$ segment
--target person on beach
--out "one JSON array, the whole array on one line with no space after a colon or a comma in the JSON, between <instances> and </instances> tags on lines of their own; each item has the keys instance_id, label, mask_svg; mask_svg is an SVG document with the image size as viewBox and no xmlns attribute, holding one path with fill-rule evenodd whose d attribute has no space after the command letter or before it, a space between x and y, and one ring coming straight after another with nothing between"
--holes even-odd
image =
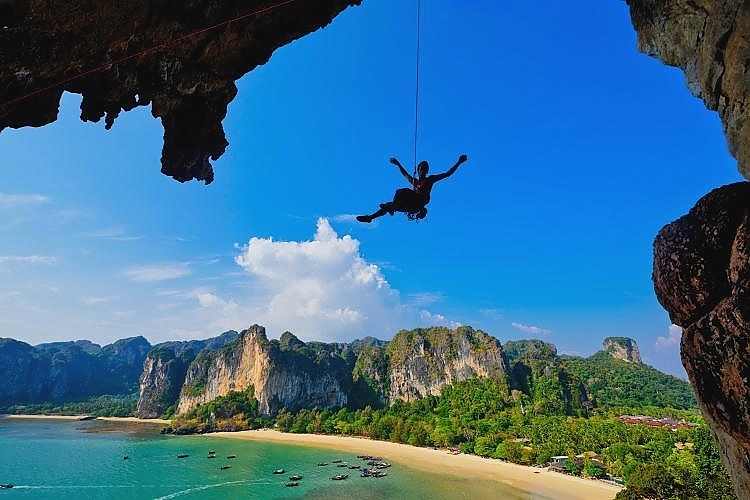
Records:
<instances>
[{"instance_id":1,"label":"person on beach","mask_svg":"<svg viewBox=\"0 0 750 500\"><path fill-rule=\"evenodd\" d=\"M409 174L396 158L391 158L389 162L398 167L401 173L411 184L413 188L401 188L396 191L392 201L380 204L380 209L369 215L362 215L355 217L359 222L369 223L374 219L382 216L387 213L392 215L396 212L405 212L410 219L423 219L427 214L426 206L430 200L431 189L435 183L452 175L462 163L467 162L467 156L463 153L451 168L442 173L428 176L429 166L428 161L421 161L418 165L416 178Z\"/></svg>"}]
</instances>

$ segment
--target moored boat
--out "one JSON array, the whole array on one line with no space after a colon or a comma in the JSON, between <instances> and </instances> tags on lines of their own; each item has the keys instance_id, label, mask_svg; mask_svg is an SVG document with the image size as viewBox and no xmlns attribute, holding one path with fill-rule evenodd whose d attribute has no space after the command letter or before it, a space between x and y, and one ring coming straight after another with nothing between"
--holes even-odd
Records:
<instances>
[{"instance_id":1,"label":"moored boat","mask_svg":"<svg viewBox=\"0 0 750 500\"><path fill-rule=\"evenodd\" d=\"M349 474L340 474L330 478L332 479L330 480L344 480L348 478L349 476Z\"/></svg>"},{"instance_id":2,"label":"moored boat","mask_svg":"<svg viewBox=\"0 0 750 500\"><path fill-rule=\"evenodd\" d=\"M285 469L281 468L283 469L277 469L273 471L273 474L281 474L285 473Z\"/></svg>"}]
</instances>

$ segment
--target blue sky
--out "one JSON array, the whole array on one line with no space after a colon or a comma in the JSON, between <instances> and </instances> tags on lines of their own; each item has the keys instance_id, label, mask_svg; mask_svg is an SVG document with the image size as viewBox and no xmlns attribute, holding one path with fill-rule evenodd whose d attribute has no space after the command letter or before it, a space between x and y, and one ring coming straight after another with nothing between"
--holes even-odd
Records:
<instances>
[{"instance_id":1,"label":"blue sky","mask_svg":"<svg viewBox=\"0 0 750 500\"><path fill-rule=\"evenodd\" d=\"M161 126L146 107L121 115L112 129L78 120L80 96L64 94L58 122L39 129L4 130L0 135L6 165L0 189L0 335L32 343L83 338L102 343L141 334L154 343L172 339L204 338L259 322L273 339L288 329L304 340L343 341L370 335L387 340L400 328L466 324L484 330L503 341L536 337L555 344L560 352L591 355L608 335L634 337L647 364L684 377L679 360L679 333L655 299L651 281L652 241L660 227L684 214L708 190L740 179L716 115L688 92L682 72L639 53L625 2L593 0L572 3L429 0L422 1L419 157L430 161L433 174L448 168L462 152L470 158L455 175L435 186L427 220L418 223L388 215L369 225L354 222L354 215L371 212L405 182L387 159L396 155L411 171L414 122L416 3L399 0L365 0L362 6L348 9L327 27L276 51L269 62L238 81L239 93L223 123L231 146L215 166L216 182L180 184L160 174Z\"/></svg>"}]
</instances>

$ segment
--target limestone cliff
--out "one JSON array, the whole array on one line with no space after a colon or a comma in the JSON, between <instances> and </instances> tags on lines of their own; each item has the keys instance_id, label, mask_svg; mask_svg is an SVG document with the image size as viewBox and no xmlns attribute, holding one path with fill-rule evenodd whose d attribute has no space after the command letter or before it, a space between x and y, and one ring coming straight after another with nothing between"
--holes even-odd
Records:
<instances>
[{"instance_id":1,"label":"limestone cliff","mask_svg":"<svg viewBox=\"0 0 750 500\"><path fill-rule=\"evenodd\" d=\"M603 342L604 351L608 353L616 359L620 359L627 362L641 364L642 362L637 344L635 340L627 337L606 337Z\"/></svg>"},{"instance_id":2,"label":"limestone cliff","mask_svg":"<svg viewBox=\"0 0 750 500\"><path fill-rule=\"evenodd\" d=\"M204 350L214 350L220 348L236 339L239 334L235 331L230 330L217 337L205 340L182 341L171 341L154 346L148 354L143 364L143 368L140 378L139 397L135 415L140 418L156 418L173 412L189 366L200 352Z\"/></svg>"},{"instance_id":3,"label":"limestone cliff","mask_svg":"<svg viewBox=\"0 0 750 500\"><path fill-rule=\"evenodd\" d=\"M681 352L682 362L695 389L700 408L721 447L723 458L737 489L739 498L750 498L750 358L750 221L750 183L742 182L722 187L701 198L690 212L661 230L655 239L653 277L656 294L660 302L669 313L672 322L682 327Z\"/></svg>"},{"instance_id":4,"label":"limestone cliff","mask_svg":"<svg viewBox=\"0 0 750 500\"><path fill-rule=\"evenodd\" d=\"M355 407L360 408L368 405L379 407L398 399L411 400L430 394L438 394L445 385L475 377L495 377L508 382L507 367L499 341L483 332L464 327L454 330L435 328L399 332L390 343L368 338L347 344L304 343L287 331L277 340L267 340L264 328L256 325L242 332L236 340L217 350L203 350L190 364L186 372L177 404L177 414L185 414L200 405L233 391L242 391L252 386L262 414L275 414L281 409ZM171 383L166 364L147 360L142 381L142 396L157 392L157 387ZM144 400L138 404L142 415L158 413L149 407L152 403Z\"/></svg>"},{"instance_id":5,"label":"limestone cliff","mask_svg":"<svg viewBox=\"0 0 750 500\"><path fill-rule=\"evenodd\" d=\"M0 339L0 407L13 404L49 402L76 401L99 395L132 395L137 389L138 379L146 354L151 346L144 337L132 337L102 347L86 340L42 344L34 346L11 339Z\"/></svg>"},{"instance_id":6,"label":"limestone cliff","mask_svg":"<svg viewBox=\"0 0 750 500\"><path fill-rule=\"evenodd\" d=\"M210 183L215 175L209 159L218 160L228 145L222 125L229 104L237 93L235 81L259 65L266 63L276 49L328 24L347 7L360 4L362 0L132 0L116 2L100 2L88 0L0 0L0 131L7 127L40 126L56 121L61 94L65 91L82 95L81 120L98 122L104 117L106 129L110 128L119 114L139 106L151 106L152 116L160 119L164 128L164 145L161 158L162 172L181 182L196 179Z\"/></svg>"},{"instance_id":7,"label":"limestone cliff","mask_svg":"<svg viewBox=\"0 0 750 500\"><path fill-rule=\"evenodd\" d=\"M750 58L750 6L745 0L627 0L633 25L638 34L638 47L642 51L684 71L688 89L710 109L718 111L728 141L730 153L737 159L740 171L746 178L750 177L750 88L747 77Z\"/></svg>"},{"instance_id":8,"label":"limestone cliff","mask_svg":"<svg viewBox=\"0 0 750 500\"><path fill-rule=\"evenodd\" d=\"M654 284L659 300L675 323L683 328L681 347L682 360L695 390L701 410L721 447L723 458L733 479L739 498L750 498L750 402L748 351L750 340L747 305L749 254L747 248L747 201L750 190L746 184L734 184L708 194L685 216L661 229L654 245ZM747 78L750 58L750 4L742 0L627 0L640 50L684 70L689 90L711 109L719 112L731 154L738 160L739 171L750 179L750 82Z\"/></svg>"},{"instance_id":9,"label":"limestone cliff","mask_svg":"<svg viewBox=\"0 0 750 500\"><path fill-rule=\"evenodd\" d=\"M411 401L430 395L437 395L446 385L476 377L489 377L507 380L508 369L500 342L496 339L479 330L463 326L454 331L439 327L398 332L388 346L388 353L390 358L389 397L390 402L397 399Z\"/></svg>"},{"instance_id":10,"label":"limestone cliff","mask_svg":"<svg viewBox=\"0 0 750 500\"><path fill-rule=\"evenodd\" d=\"M268 340L263 328L256 325L244 331L234 340L222 346L214 345L199 352L187 369L181 381L176 380L177 367L169 364L175 358L157 356L155 347L145 364L139 408L143 415L161 415L164 408L174 405L179 415L189 414L196 407L233 391L242 392L252 386L260 414L273 415L283 408L291 412L301 408L380 408L399 400L411 400L440 393L447 385L474 378L492 378L500 383L509 398L522 398L537 410L579 415L600 404L604 407L636 406L641 403L674 408L695 408L695 402L688 384L645 365L616 359L609 353L601 351L588 358L558 356L554 345L538 340L509 341L506 351L495 338L469 327L451 329L440 327L398 332L390 342L369 338L348 343L303 342L287 331L277 340ZM166 390L159 391L160 386L174 388L180 386L180 394L169 401ZM149 408L154 401L164 406L157 410Z\"/></svg>"},{"instance_id":11,"label":"limestone cliff","mask_svg":"<svg viewBox=\"0 0 750 500\"><path fill-rule=\"evenodd\" d=\"M278 341L269 341L263 327L256 325L240 333L236 341L217 351L203 351L189 367L180 396L177 413L186 413L200 404L210 401L231 391L242 391L252 386L259 403L259 413L272 415L282 408L295 409L302 407L341 407L347 405L347 378L350 378L351 369L343 358L331 352L321 352L322 356L311 358L304 351L310 348L288 332Z\"/></svg>"}]
</instances>

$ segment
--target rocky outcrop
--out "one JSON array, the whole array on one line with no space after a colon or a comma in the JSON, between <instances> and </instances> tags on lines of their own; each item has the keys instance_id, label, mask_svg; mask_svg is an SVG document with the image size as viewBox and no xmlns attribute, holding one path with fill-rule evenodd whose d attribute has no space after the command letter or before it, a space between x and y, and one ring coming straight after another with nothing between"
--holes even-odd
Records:
<instances>
[{"instance_id":1,"label":"rocky outcrop","mask_svg":"<svg viewBox=\"0 0 750 500\"><path fill-rule=\"evenodd\" d=\"M181 182L196 179L209 183L215 178L210 160L218 160L228 145L222 125L227 109L237 92L234 82L259 65L266 63L276 49L326 25L348 6L359 5L362 0L289 0L272 2L263 0L137 0L122 2L76 2L74 6L68 0L0 0L0 131L7 127L40 126L56 121L62 92L82 94L81 120L98 122L104 117L106 129L110 128L119 114L139 106L151 106L152 116L160 119L164 128L164 145L161 158L162 172Z\"/></svg>"},{"instance_id":2,"label":"rocky outcrop","mask_svg":"<svg viewBox=\"0 0 750 500\"><path fill-rule=\"evenodd\" d=\"M642 362L637 344L634 339L626 337L606 337L603 342L604 351L608 353L613 357L627 362L641 364Z\"/></svg>"},{"instance_id":3,"label":"rocky outcrop","mask_svg":"<svg viewBox=\"0 0 750 500\"><path fill-rule=\"evenodd\" d=\"M742 182L722 187L701 198L690 212L661 230L655 240L653 278L655 290L660 303L668 312L673 323L682 327L681 352L682 362L695 389L700 407L721 447L723 458L732 477L740 498L750 498L750 368L750 227L750 183Z\"/></svg>"},{"instance_id":4,"label":"rocky outcrop","mask_svg":"<svg viewBox=\"0 0 750 500\"><path fill-rule=\"evenodd\" d=\"M201 351L218 349L235 340L239 336L236 331L230 330L217 337L206 340L181 341L172 341L156 345L148 354L143 364L143 368L140 377L139 397L135 414L138 418L156 418L173 412L189 366Z\"/></svg>"},{"instance_id":5,"label":"rocky outcrop","mask_svg":"<svg viewBox=\"0 0 750 500\"><path fill-rule=\"evenodd\" d=\"M740 171L746 178L750 177L750 88L747 78L748 66L750 59L750 10L744 0L627 0L633 25L638 34L638 49L684 71L688 89L697 97L701 98L707 107L718 112L728 141L730 152L737 160Z\"/></svg>"},{"instance_id":6,"label":"rocky outcrop","mask_svg":"<svg viewBox=\"0 0 750 500\"><path fill-rule=\"evenodd\" d=\"M343 357L334 355L309 357L305 351L310 347L286 332L279 341L269 341L263 327L256 325L242 332L235 342L217 351L203 351L189 367L180 396L177 413L183 415L197 406L234 391L243 391L252 385L261 414L274 414L282 408L295 409L302 407L341 407L347 405L347 392L350 387L351 369Z\"/></svg>"},{"instance_id":7,"label":"rocky outcrop","mask_svg":"<svg viewBox=\"0 0 750 500\"><path fill-rule=\"evenodd\" d=\"M684 327L681 345L683 363L694 386L701 409L719 444L740 498L750 498L750 440L747 433L750 422L748 345L750 341L747 306L749 254L747 248L747 201L750 191L745 184L735 184L710 193L699 201L689 214L662 229L655 242L654 283L659 299L676 325ZM737 159L740 173L750 180L750 82L747 78L750 58L750 9L744 0L627 0L640 50L684 71L689 90L720 115L731 154Z\"/></svg>"},{"instance_id":8,"label":"rocky outcrop","mask_svg":"<svg viewBox=\"0 0 750 500\"><path fill-rule=\"evenodd\" d=\"M604 407L638 405L637 401L675 408L695 408L695 401L687 383L642 364L617 360L603 350L588 358L557 356L555 345L536 340L510 341L507 353L496 338L466 326L453 330L442 327L401 331L389 342L368 338L347 343L303 342L287 331L277 340L268 340L264 328L255 325L222 347L202 350L189 365L181 383L179 395L170 401L167 390L158 391L159 387L177 388L176 367L169 371L173 357L157 359L155 347L145 365L139 409L142 416L163 414L163 409L174 405L177 415L190 417L192 410L217 398L252 388L261 415L273 415L284 409L292 412L302 408L380 408L398 400L411 401L430 395L438 395L449 385L475 378L492 378L505 390L508 400L522 398L538 410L570 415L585 412L584 404L600 400ZM157 410L151 409L147 394L160 394L162 399L155 398L162 406ZM618 387L606 389L611 382Z\"/></svg>"},{"instance_id":9,"label":"rocky outcrop","mask_svg":"<svg viewBox=\"0 0 750 500\"><path fill-rule=\"evenodd\" d=\"M496 339L479 330L464 326L452 331L445 328L432 328L398 332L388 346L390 360L389 401L398 399L412 401L430 395L438 395L444 386L475 377L489 377L507 380L508 369L500 342Z\"/></svg>"},{"instance_id":10,"label":"rocky outcrop","mask_svg":"<svg viewBox=\"0 0 750 500\"><path fill-rule=\"evenodd\" d=\"M367 406L378 407L388 404L388 396L390 384L389 375L389 362L385 347L388 343L382 343L386 345L369 345L362 347L358 351L352 374L352 380L354 384L354 389L350 399L353 406L360 408Z\"/></svg>"},{"instance_id":11,"label":"rocky outcrop","mask_svg":"<svg viewBox=\"0 0 750 500\"><path fill-rule=\"evenodd\" d=\"M102 347L89 341L59 342L33 346L11 339L0 339L0 390L0 406L11 404L74 401L102 395L131 395L137 390L138 380L146 354L151 347L147 340L142 337L133 337Z\"/></svg>"},{"instance_id":12,"label":"rocky outcrop","mask_svg":"<svg viewBox=\"0 0 750 500\"><path fill-rule=\"evenodd\" d=\"M252 386L262 415L276 414L280 409L358 407L370 406L379 407L396 399L411 400L430 394L438 394L445 385L475 377L492 377L508 381L507 366L498 340L482 332L464 326L455 330L435 328L399 332L390 343L368 338L347 344L304 343L287 331L277 340L268 340L263 327L256 325L241 333L237 340L218 350L203 350L190 364L185 375L177 404L177 414L186 414L198 406L233 391L242 391ZM148 360L142 381L142 395L149 393L144 386L157 387L163 379L165 386L174 387L166 373L159 376L160 366ZM150 410L150 402L138 402L142 415L158 413Z\"/></svg>"},{"instance_id":13,"label":"rocky outcrop","mask_svg":"<svg viewBox=\"0 0 750 500\"><path fill-rule=\"evenodd\" d=\"M178 356L172 351L166 350L150 353L144 362L142 374L140 378L139 395L135 416L139 418L157 418L167 413L170 406L178 398L190 360L186 363L182 356Z\"/></svg>"},{"instance_id":14,"label":"rocky outcrop","mask_svg":"<svg viewBox=\"0 0 750 500\"><path fill-rule=\"evenodd\" d=\"M538 339L531 339L527 340L513 340L506 342L502 347L509 365L511 366L520 361L528 362L531 361L541 361L554 363L557 358L557 350L555 345Z\"/></svg>"}]
</instances>

